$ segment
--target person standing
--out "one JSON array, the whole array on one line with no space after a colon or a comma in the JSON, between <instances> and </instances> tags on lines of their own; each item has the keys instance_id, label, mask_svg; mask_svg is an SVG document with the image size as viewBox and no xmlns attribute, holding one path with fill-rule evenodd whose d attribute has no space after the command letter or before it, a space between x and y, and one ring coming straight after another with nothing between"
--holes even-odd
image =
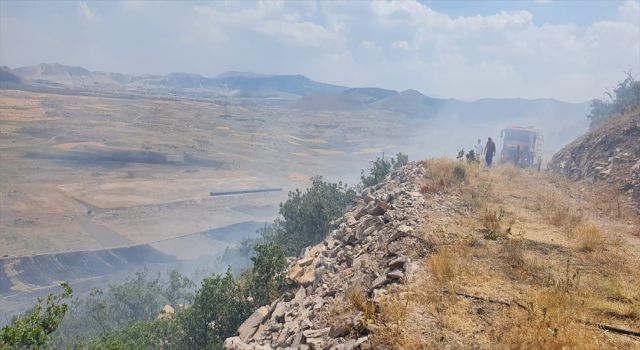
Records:
<instances>
[{"instance_id":1,"label":"person standing","mask_svg":"<svg viewBox=\"0 0 640 350\"><path fill-rule=\"evenodd\" d=\"M476 159L480 160L484 152L484 148L481 143L481 139L478 139L476 144L474 146L475 153L477 158Z\"/></svg>"},{"instance_id":2,"label":"person standing","mask_svg":"<svg viewBox=\"0 0 640 350\"><path fill-rule=\"evenodd\" d=\"M496 150L495 147L495 143L492 141L491 137L489 137L485 147L485 157L486 163L488 167L491 167L493 158L495 155Z\"/></svg>"},{"instance_id":3,"label":"person standing","mask_svg":"<svg viewBox=\"0 0 640 350\"><path fill-rule=\"evenodd\" d=\"M521 163L522 151L520 145L517 145L517 149L515 150L514 159L514 165L515 167L519 167Z\"/></svg>"}]
</instances>

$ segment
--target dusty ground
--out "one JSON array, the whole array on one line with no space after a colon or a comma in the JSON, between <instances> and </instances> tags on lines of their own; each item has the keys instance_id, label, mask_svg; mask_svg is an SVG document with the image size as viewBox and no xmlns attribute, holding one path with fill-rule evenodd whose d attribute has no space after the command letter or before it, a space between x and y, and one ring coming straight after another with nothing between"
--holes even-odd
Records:
<instances>
[{"instance_id":1,"label":"dusty ground","mask_svg":"<svg viewBox=\"0 0 640 350\"><path fill-rule=\"evenodd\" d=\"M460 204L455 211L439 211L437 205L429 212L428 223L422 227L422 238L433 242L434 252L418 263L419 269L410 279L390 293L381 304L377 323L384 323L383 327L373 327L373 348L419 349L640 349L640 338L603 330L596 325L602 325L640 332L640 220L626 205L626 201L609 190L573 184L551 175L503 167L488 170L470 166L467 170L468 182L461 187L447 187L425 181L424 193L427 199L454 201Z\"/></svg>"},{"instance_id":2,"label":"dusty ground","mask_svg":"<svg viewBox=\"0 0 640 350\"><path fill-rule=\"evenodd\" d=\"M62 95L2 90L0 96L0 255L20 256L71 250L96 249L158 241L240 222L272 220L287 190L306 186L310 175L321 174L332 180L347 179L352 183L378 150L403 151L400 145L411 133L402 117L359 115L336 113L291 111L281 106L253 101L194 101L186 99L114 98ZM252 188L284 188L281 193L260 196L250 195L221 199L210 199L209 192ZM262 207L261 211L241 210L248 206Z\"/></svg>"}]
</instances>

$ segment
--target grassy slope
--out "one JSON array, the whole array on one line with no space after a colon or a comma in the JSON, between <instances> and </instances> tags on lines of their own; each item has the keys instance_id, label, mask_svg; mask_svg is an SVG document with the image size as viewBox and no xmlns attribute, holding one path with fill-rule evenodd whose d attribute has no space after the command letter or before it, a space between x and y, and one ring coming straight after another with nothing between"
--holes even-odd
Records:
<instances>
[{"instance_id":1,"label":"grassy slope","mask_svg":"<svg viewBox=\"0 0 640 350\"><path fill-rule=\"evenodd\" d=\"M425 180L424 193L428 199L459 202L457 213L430 211L428 223L421 228L423 238L434 243L435 252L419 264L419 271L404 284L389 293L380 304L377 314L372 314L368 327L374 335L371 344L373 348L420 349L425 348L460 349L636 349L640 347L640 339L606 332L586 323L601 323L640 332L640 220L612 190L583 188L547 173L537 173L501 166L490 171L473 166L466 166L468 179L464 185L448 185L446 178L451 161L431 159L428 163L434 176ZM345 301L358 308L356 301Z\"/></svg>"}]
</instances>

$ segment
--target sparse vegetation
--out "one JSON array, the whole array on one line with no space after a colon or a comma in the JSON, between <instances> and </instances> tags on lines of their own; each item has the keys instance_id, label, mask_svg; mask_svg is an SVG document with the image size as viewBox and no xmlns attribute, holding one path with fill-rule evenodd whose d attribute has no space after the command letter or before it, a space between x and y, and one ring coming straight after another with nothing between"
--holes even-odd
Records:
<instances>
[{"instance_id":1,"label":"sparse vegetation","mask_svg":"<svg viewBox=\"0 0 640 350\"><path fill-rule=\"evenodd\" d=\"M368 175L363 169L361 173L361 184L363 187L367 187L375 185L383 181L387 175L391 172L392 169L397 169L407 164L408 162L408 155L398 152L395 158L393 157L385 160L384 156L378 158L374 161L372 161L372 166L368 170Z\"/></svg>"},{"instance_id":2,"label":"sparse vegetation","mask_svg":"<svg viewBox=\"0 0 640 350\"><path fill-rule=\"evenodd\" d=\"M616 223L617 212L588 212L591 205L565 196L562 191L573 191L565 181L552 188L536 185L547 181L544 174L526 173L514 178L509 171L499 167L493 173L480 173L480 178L472 177L473 186L450 186L449 191L465 198L468 192L486 188L483 205L467 206L469 212L454 217L459 224L440 230L431 230L429 234L438 236L439 247L425 261L423 274L388 298L391 303L395 295L407 295L392 313L397 315L399 327L375 331L373 343L383 348L421 349L426 348L546 349L600 349L609 348L632 349L637 346L637 341L601 331L596 325L605 324L637 331L640 295L632 286L638 284L637 263L608 249L612 244L602 232L599 222ZM437 177L432 174L438 171L434 166L426 181L429 185ZM518 234L508 234L516 222L522 226ZM378 319L384 318L384 299L380 303ZM483 227L479 236L463 232L477 232L477 226ZM472 220L468 221L469 213L474 213ZM603 219L597 215L611 214ZM597 253L606 248L606 254ZM439 221L437 215L430 220ZM563 234L557 236L558 228Z\"/></svg>"},{"instance_id":3,"label":"sparse vegetation","mask_svg":"<svg viewBox=\"0 0 640 350\"><path fill-rule=\"evenodd\" d=\"M619 82L612 92L605 92L605 99L596 99L591 102L591 110L587 117L591 120L591 128L601 125L605 121L610 118L621 115L626 112L640 108L640 83L632 73L628 72L626 77L623 81Z\"/></svg>"},{"instance_id":4,"label":"sparse vegetation","mask_svg":"<svg viewBox=\"0 0 640 350\"><path fill-rule=\"evenodd\" d=\"M440 159L432 159L428 160L423 163L427 169L427 173L424 184L421 189L421 193L433 193L444 192L453 187L458 187L468 180L469 173L467 165L455 162L449 159L442 158Z\"/></svg>"},{"instance_id":5,"label":"sparse vegetation","mask_svg":"<svg viewBox=\"0 0 640 350\"><path fill-rule=\"evenodd\" d=\"M524 240L521 238L514 238L506 240L503 244L501 252L504 256L505 260L510 267L516 269L521 269L525 267L526 263L524 253Z\"/></svg>"},{"instance_id":6,"label":"sparse vegetation","mask_svg":"<svg viewBox=\"0 0 640 350\"><path fill-rule=\"evenodd\" d=\"M482 217L482 230L485 239L496 240L501 238L505 238L511 234L511 227L505 228L503 227L503 223L506 212L502 208L499 210L486 210Z\"/></svg>"},{"instance_id":7,"label":"sparse vegetation","mask_svg":"<svg viewBox=\"0 0 640 350\"><path fill-rule=\"evenodd\" d=\"M444 246L440 251L436 253L431 255L428 259L428 264L429 268L435 279L441 283L445 283L451 280L455 276L457 267L454 254L451 251L450 247Z\"/></svg>"}]
</instances>

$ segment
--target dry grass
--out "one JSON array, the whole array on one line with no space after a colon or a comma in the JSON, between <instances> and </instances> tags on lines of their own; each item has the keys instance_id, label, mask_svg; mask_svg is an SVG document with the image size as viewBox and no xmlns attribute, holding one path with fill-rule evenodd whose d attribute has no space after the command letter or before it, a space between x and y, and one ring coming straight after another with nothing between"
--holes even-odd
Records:
<instances>
[{"instance_id":1,"label":"dry grass","mask_svg":"<svg viewBox=\"0 0 640 350\"><path fill-rule=\"evenodd\" d=\"M506 229L504 228L505 224L504 221L506 213L502 208L498 210L486 210L481 217L482 231L485 239L495 240L507 238L511 233L511 224Z\"/></svg>"},{"instance_id":2,"label":"dry grass","mask_svg":"<svg viewBox=\"0 0 640 350\"><path fill-rule=\"evenodd\" d=\"M497 323L499 330L493 335L498 348L515 349L603 349L605 344L604 336L587 328L579 322L581 311L574 298L569 294L560 290L544 290L531 293L526 305L526 312L519 310L508 310Z\"/></svg>"},{"instance_id":3,"label":"dry grass","mask_svg":"<svg viewBox=\"0 0 640 350\"><path fill-rule=\"evenodd\" d=\"M425 182L421 189L422 194L445 192L453 187L459 187L468 180L469 174L477 174L477 169L473 170L471 166L445 158L425 160L422 164L427 168L427 173L425 177Z\"/></svg>"},{"instance_id":4,"label":"dry grass","mask_svg":"<svg viewBox=\"0 0 640 350\"><path fill-rule=\"evenodd\" d=\"M430 268L432 274L438 282L447 282L451 280L455 275L457 268L453 259L453 255L450 250L452 249L446 246L437 253L432 255L428 258L428 265Z\"/></svg>"},{"instance_id":5,"label":"dry grass","mask_svg":"<svg viewBox=\"0 0 640 350\"><path fill-rule=\"evenodd\" d=\"M370 344L372 349L398 349L417 350L423 348L419 338L407 331L414 326L409 324L409 300L396 291L391 292L387 299L380 303L379 307L380 311L375 329L375 336Z\"/></svg>"},{"instance_id":6,"label":"dry grass","mask_svg":"<svg viewBox=\"0 0 640 350\"><path fill-rule=\"evenodd\" d=\"M520 171L521 170L517 168L512 164L505 164L497 167L496 167L499 174L503 177L509 178L513 178L519 175Z\"/></svg>"},{"instance_id":7,"label":"dry grass","mask_svg":"<svg viewBox=\"0 0 640 350\"><path fill-rule=\"evenodd\" d=\"M469 246L465 244L457 244L452 246L443 246L435 253L430 256L427 260L427 265L436 281L441 284L445 284L452 281L457 277L462 275L467 272L468 259L470 252Z\"/></svg>"},{"instance_id":8,"label":"dry grass","mask_svg":"<svg viewBox=\"0 0 640 350\"><path fill-rule=\"evenodd\" d=\"M524 253L524 242L522 238L517 238L513 239L509 239L505 241L502 247L501 252L504 258L504 259L511 268L520 269L525 268L526 264Z\"/></svg>"},{"instance_id":9,"label":"dry grass","mask_svg":"<svg viewBox=\"0 0 640 350\"><path fill-rule=\"evenodd\" d=\"M596 226L591 224L577 226L573 232L573 236L576 240L577 245L578 249L582 251L591 252L599 250L603 248L606 242L604 238L600 229Z\"/></svg>"},{"instance_id":10,"label":"dry grass","mask_svg":"<svg viewBox=\"0 0 640 350\"><path fill-rule=\"evenodd\" d=\"M408 285L399 287L400 291L379 304L377 320L379 327L373 331L371 349L638 349L640 344L637 339L606 332L590 324L605 324L640 331L640 278L638 261L621 252L635 247L611 241L601 232L619 228L619 220L602 215L589 201L589 189L575 191L575 187L560 178L555 182L546 179L545 175L507 167L497 167L489 171L484 170L477 174L468 173L469 178L464 185L448 187L442 194L453 194L465 202L471 191L481 192L480 183L487 190L477 205L466 206L464 210L445 219L438 216L451 214L430 213L430 226L454 221L439 237L439 249L424 261L422 274L409 280ZM445 174L447 162L437 161L432 173L426 179L428 184ZM423 231L434 236L439 231L433 226ZM511 235L510 227L519 227L520 233ZM629 232L638 229L631 225Z\"/></svg>"},{"instance_id":11,"label":"dry grass","mask_svg":"<svg viewBox=\"0 0 640 350\"><path fill-rule=\"evenodd\" d=\"M553 225L564 229L569 235L577 226L581 224L583 220L583 216L570 208L568 205L557 205L550 208L548 216L549 222Z\"/></svg>"},{"instance_id":12,"label":"dry grass","mask_svg":"<svg viewBox=\"0 0 640 350\"><path fill-rule=\"evenodd\" d=\"M363 290L359 288L354 288L347 292L346 296L348 303L355 311L359 313L358 323L356 321L355 327L357 331L361 331L365 329L369 325L375 323L377 318L376 311L376 304L372 301L367 299Z\"/></svg>"},{"instance_id":13,"label":"dry grass","mask_svg":"<svg viewBox=\"0 0 640 350\"><path fill-rule=\"evenodd\" d=\"M588 307L595 312L606 316L631 320L635 322L640 321L640 292L637 287L638 280L634 279L630 281L623 280L619 277L610 277L600 280L597 288L589 298L588 303Z\"/></svg>"}]
</instances>

